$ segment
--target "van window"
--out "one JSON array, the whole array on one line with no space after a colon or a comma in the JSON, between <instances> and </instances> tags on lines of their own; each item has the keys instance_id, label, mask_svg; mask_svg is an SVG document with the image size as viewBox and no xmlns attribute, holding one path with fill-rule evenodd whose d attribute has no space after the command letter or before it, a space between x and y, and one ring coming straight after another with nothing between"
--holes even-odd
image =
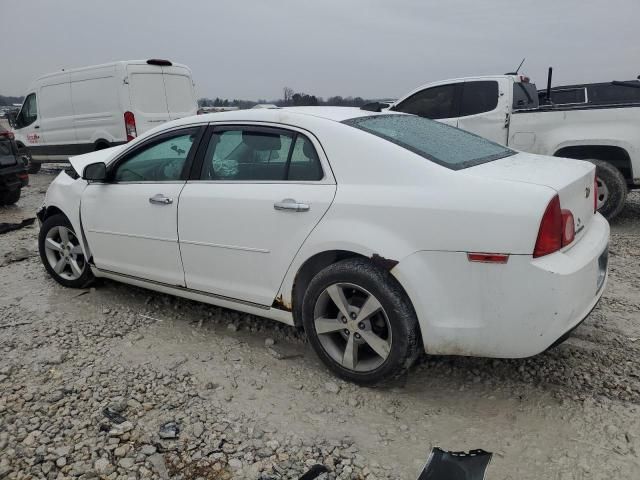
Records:
<instances>
[{"instance_id":1,"label":"van window","mask_svg":"<svg viewBox=\"0 0 640 480\"><path fill-rule=\"evenodd\" d=\"M43 86L40 92L40 111L43 118L46 119L71 116L73 115L73 111L71 99L71 91L69 83L62 83L62 84Z\"/></svg>"},{"instance_id":2,"label":"van window","mask_svg":"<svg viewBox=\"0 0 640 480\"><path fill-rule=\"evenodd\" d=\"M426 118L433 119L454 118L458 116L454 108L456 88L459 84L448 84L434 87L423 90L413 95L396 106L392 109L396 111L418 115Z\"/></svg>"},{"instance_id":3,"label":"van window","mask_svg":"<svg viewBox=\"0 0 640 480\"><path fill-rule=\"evenodd\" d=\"M74 113L77 115L112 112L119 110L119 104L117 94L116 81L114 77L107 77L103 78L99 78L75 81L71 82L71 89L73 101Z\"/></svg>"},{"instance_id":4,"label":"van window","mask_svg":"<svg viewBox=\"0 0 640 480\"><path fill-rule=\"evenodd\" d=\"M145 113L153 114L154 113L167 113L167 103L163 78L163 74L157 73L153 74L137 73L130 74L130 90L131 102L135 109Z\"/></svg>"},{"instance_id":5,"label":"van window","mask_svg":"<svg viewBox=\"0 0 640 480\"><path fill-rule=\"evenodd\" d=\"M498 81L470 81L464 83L463 91L460 110L460 117L473 115L492 111L497 107L499 94Z\"/></svg>"},{"instance_id":6,"label":"van window","mask_svg":"<svg viewBox=\"0 0 640 480\"><path fill-rule=\"evenodd\" d=\"M193 111L196 107L196 103L193 92L192 80L188 77L183 75L165 74L164 76L164 80L166 91L166 95L169 112L174 112L179 113Z\"/></svg>"},{"instance_id":7,"label":"van window","mask_svg":"<svg viewBox=\"0 0 640 480\"><path fill-rule=\"evenodd\" d=\"M32 93L27 96L24 102L17 119L18 124L18 128L22 128L27 126L35 122L37 118L37 111L36 94Z\"/></svg>"}]
</instances>

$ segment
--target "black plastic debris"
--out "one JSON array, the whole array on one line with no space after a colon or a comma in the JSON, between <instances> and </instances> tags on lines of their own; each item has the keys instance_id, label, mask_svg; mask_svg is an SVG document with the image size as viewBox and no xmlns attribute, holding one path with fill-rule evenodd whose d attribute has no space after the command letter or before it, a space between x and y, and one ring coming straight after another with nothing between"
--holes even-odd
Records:
<instances>
[{"instance_id":1,"label":"black plastic debris","mask_svg":"<svg viewBox=\"0 0 640 480\"><path fill-rule=\"evenodd\" d=\"M0 234L6 233L10 231L17 230L31 225L35 222L35 218L28 218L19 223L0 223Z\"/></svg>"},{"instance_id":2,"label":"black plastic debris","mask_svg":"<svg viewBox=\"0 0 640 480\"><path fill-rule=\"evenodd\" d=\"M468 452L450 452L442 450L438 447L434 447L431 452L426 464L419 476L417 480L484 480L486 470L492 458L492 453L481 449L471 450Z\"/></svg>"},{"instance_id":3,"label":"black plastic debris","mask_svg":"<svg viewBox=\"0 0 640 480\"><path fill-rule=\"evenodd\" d=\"M111 421L116 424L120 424L127 420L126 419L126 418L121 415L116 410L111 407L108 406L103 409L103 415L109 419Z\"/></svg>"},{"instance_id":4,"label":"black plastic debris","mask_svg":"<svg viewBox=\"0 0 640 480\"><path fill-rule=\"evenodd\" d=\"M316 464L311 467L308 471L299 478L299 480L311 480L315 479L324 473L328 473L328 469L324 465Z\"/></svg>"},{"instance_id":5,"label":"black plastic debris","mask_svg":"<svg viewBox=\"0 0 640 480\"><path fill-rule=\"evenodd\" d=\"M173 439L177 438L180 432L180 429L177 423L171 421L167 422L160 426L159 431L159 435L161 439Z\"/></svg>"}]
</instances>

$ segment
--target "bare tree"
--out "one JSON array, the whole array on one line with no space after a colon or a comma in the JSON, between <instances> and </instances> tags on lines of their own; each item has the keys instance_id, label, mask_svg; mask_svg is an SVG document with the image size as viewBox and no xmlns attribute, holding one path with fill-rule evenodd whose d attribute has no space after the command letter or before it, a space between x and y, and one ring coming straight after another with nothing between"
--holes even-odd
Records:
<instances>
[{"instance_id":1,"label":"bare tree","mask_svg":"<svg viewBox=\"0 0 640 480\"><path fill-rule=\"evenodd\" d=\"M288 87L284 87L283 90L283 99L285 103L285 104L289 104L291 101L295 92L292 88Z\"/></svg>"}]
</instances>

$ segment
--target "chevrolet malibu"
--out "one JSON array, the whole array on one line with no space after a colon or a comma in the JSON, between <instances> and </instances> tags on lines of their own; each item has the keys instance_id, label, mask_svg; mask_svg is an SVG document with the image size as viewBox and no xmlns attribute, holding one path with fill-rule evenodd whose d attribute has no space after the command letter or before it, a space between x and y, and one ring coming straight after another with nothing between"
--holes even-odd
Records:
<instances>
[{"instance_id":1,"label":"chevrolet malibu","mask_svg":"<svg viewBox=\"0 0 640 480\"><path fill-rule=\"evenodd\" d=\"M607 281L608 222L595 211L597 194L592 163L520 153L452 127L412 115L370 112L356 108L261 109L210 114L168 122L125 145L71 158L72 169L61 173L51 184L40 212L39 250L44 267L57 282L68 287L84 287L98 276L303 327L317 355L336 375L361 384L379 383L404 371L420 353L515 358L535 355L562 341L595 307Z\"/></svg>"}]
</instances>

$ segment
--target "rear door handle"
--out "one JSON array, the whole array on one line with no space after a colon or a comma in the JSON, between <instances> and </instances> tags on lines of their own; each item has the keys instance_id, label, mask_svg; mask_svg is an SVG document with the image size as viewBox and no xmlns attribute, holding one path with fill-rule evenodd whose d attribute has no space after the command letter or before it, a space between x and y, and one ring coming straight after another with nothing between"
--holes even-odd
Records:
<instances>
[{"instance_id":1,"label":"rear door handle","mask_svg":"<svg viewBox=\"0 0 640 480\"><path fill-rule=\"evenodd\" d=\"M162 194L157 194L149 198L149 202L153 204L168 205L173 203L173 199L168 197L166 197Z\"/></svg>"},{"instance_id":2,"label":"rear door handle","mask_svg":"<svg viewBox=\"0 0 640 480\"><path fill-rule=\"evenodd\" d=\"M294 199L288 198L278 202L274 203L274 209L279 210L285 210L289 211L302 212L310 210L310 205L303 203L296 202Z\"/></svg>"}]
</instances>

